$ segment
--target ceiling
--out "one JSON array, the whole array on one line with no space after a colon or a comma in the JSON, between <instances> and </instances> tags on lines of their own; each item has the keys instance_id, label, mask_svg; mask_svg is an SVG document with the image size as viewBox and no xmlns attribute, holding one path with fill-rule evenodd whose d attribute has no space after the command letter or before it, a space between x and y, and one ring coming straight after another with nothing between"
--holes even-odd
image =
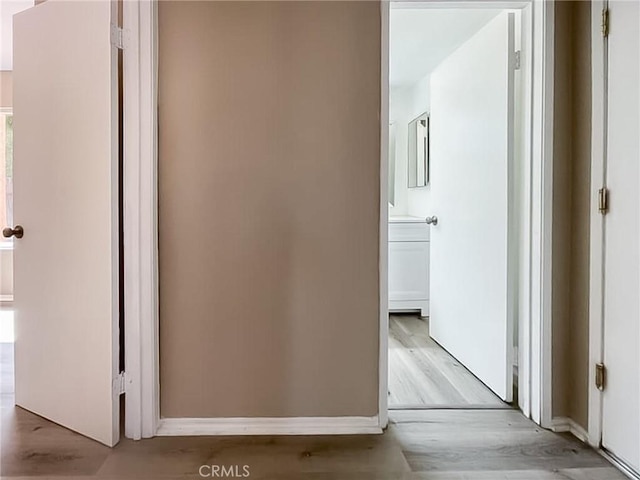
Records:
<instances>
[{"instance_id":1,"label":"ceiling","mask_svg":"<svg viewBox=\"0 0 640 480\"><path fill-rule=\"evenodd\" d=\"M34 0L0 0L0 71L12 70L13 66L13 54L12 43L13 27L12 18L14 14L31 7L34 5Z\"/></svg>"},{"instance_id":2,"label":"ceiling","mask_svg":"<svg viewBox=\"0 0 640 480\"><path fill-rule=\"evenodd\" d=\"M432 71L449 55L498 14L502 10L484 9L392 8L390 12L390 87L405 87L413 84Z\"/></svg>"}]
</instances>

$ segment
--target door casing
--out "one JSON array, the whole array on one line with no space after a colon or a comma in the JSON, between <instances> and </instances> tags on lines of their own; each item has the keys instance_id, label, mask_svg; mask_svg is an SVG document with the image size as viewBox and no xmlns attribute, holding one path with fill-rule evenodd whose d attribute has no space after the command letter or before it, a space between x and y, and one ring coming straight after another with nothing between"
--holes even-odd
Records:
<instances>
[{"instance_id":1,"label":"door casing","mask_svg":"<svg viewBox=\"0 0 640 480\"><path fill-rule=\"evenodd\" d=\"M124 57L124 215L125 301L126 395L125 436L135 439L154 437L161 425L159 401L159 361L157 183L157 1L134 0L123 4L125 40ZM414 8L496 8L521 10L523 25L523 88L525 92L525 164L526 204L523 210L526 234L522 240L525 270L521 275L523 279L519 329L519 405L525 415L544 427L552 427L551 402L551 287L553 124L554 1L505 1L443 2L402 2ZM344 433L382 431L388 424L387 388L388 348L388 294L387 290L388 232L388 216L389 24L389 1L381 3L381 104L379 269L380 273L379 360L379 409L377 417L347 424L336 421L326 427L321 433ZM212 428L196 423L174 425L171 430L185 435L246 432L251 419L233 419L233 431ZM318 433L311 419L289 419L296 433ZM291 428L265 420L261 433L293 433ZM220 425L232 419L210 419Z\"/></svg>"}]
</instances>

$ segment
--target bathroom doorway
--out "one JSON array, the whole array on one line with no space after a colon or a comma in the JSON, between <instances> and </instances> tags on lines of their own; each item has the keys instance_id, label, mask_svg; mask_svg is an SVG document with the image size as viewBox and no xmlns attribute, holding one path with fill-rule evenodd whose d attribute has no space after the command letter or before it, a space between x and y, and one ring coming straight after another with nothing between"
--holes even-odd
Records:
<instances>
[{"instance_id":1,"label":"bathroom doorway","mask_svg":"<svg viewBox=\"0 0 640 480\"><path fill-rule=\"evenodd\" d=\"M389 180L389 268L388 408L508 408L517 396L517 335L516 320L520 250L519 212L524 190L522 129L522 69L520 63L522 47L521 11L496 8L426 8L420 3L392 3L389 18Z\"/></svg>"}]
</instances>

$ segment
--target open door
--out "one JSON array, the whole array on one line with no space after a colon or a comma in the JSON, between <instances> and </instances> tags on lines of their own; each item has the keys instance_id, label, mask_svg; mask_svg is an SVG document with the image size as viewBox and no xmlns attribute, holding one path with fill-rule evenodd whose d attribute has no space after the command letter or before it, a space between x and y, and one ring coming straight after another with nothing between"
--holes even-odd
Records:
<instances>
[{"instance_id":1,"label":"open door","mask_svg":"<svg viewBox=\"0 0 640 480\"><path fill-rule=\"evenodd\" d=\"M14 220L25 230L22 238L15 238L15 358L16 404L48 419L110 446L118 442L119 432L117 376L119 372L118 343L118 201L117 120L117 51L111 46L110 29L116 3L107 1L49 1L14 16Z\"/></svg>"},{"instance_id":2,"label":"open door","mask_svg":"<svg viewBox=\"0 0 640 480\"><path fill-rule=\"evenodd\" d=\"M503 11L442 63L431 75L431 206L438 223L431 225L430 299L430 332L432 337L505 401L512 400L512 321L509 317L508 246L508 222L509 170L512 164L513 88L514 15Z\"/></svg>"},{"instance_id":3,"label":"open door","mask_svg":"<svg viewBox=\"0 0 640 480\"><path fill-rule=\"evenodd\" d=\"M640 303L638 295L640 288L640 140L638 134L640 130L640 94L638 87L640 80L640 5L636 2L617 0L608 3L612 31L606 43L608 49L607 84L606 186L609 190L610 207L604 218L604 305L603 360L606 371L606 379L602 396L602 446L631 469L640 474Z\"/></svg>"}]
</instances>

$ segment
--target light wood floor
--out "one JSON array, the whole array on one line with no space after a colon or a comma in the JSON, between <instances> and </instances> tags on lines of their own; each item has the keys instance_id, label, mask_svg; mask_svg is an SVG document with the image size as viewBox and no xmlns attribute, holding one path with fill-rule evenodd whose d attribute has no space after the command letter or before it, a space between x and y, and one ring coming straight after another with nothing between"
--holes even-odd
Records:
<instances>
[{"instance_id":1,"label":"light wood floor","mask_svg":"<svg viewBox=\"0 0 640 480\"><path fill-rule=\"evenodd\" d=\"M488 388L430 337L428 319L421 319L416 315L406 314L390 315L389 326L389 408L417 407L421 406L430 408L435 407L509 407Z\"/></svg>"},{"instance_id":2,"label":"light wood floor","mask_svg":"<svg viewBox=\"0 0 640 480\"><path fill-rule=\"evenodd\" d=\"M14 406L12 384L12 345L0 343L0 360L2 376L0 403L0 477L16 480L36 477L40 479L113 480L139 480L200 479L198 472L200 465L249 466L250 479L271 480L622 480L626 479L595 452L568 435L555 434L541 429L514 410L464 410L392 411L389 429L383 435L355 436L257 437L162 437L136 442L124 439L114 448L110 449Z\"/></svg>"}]
</instances>

